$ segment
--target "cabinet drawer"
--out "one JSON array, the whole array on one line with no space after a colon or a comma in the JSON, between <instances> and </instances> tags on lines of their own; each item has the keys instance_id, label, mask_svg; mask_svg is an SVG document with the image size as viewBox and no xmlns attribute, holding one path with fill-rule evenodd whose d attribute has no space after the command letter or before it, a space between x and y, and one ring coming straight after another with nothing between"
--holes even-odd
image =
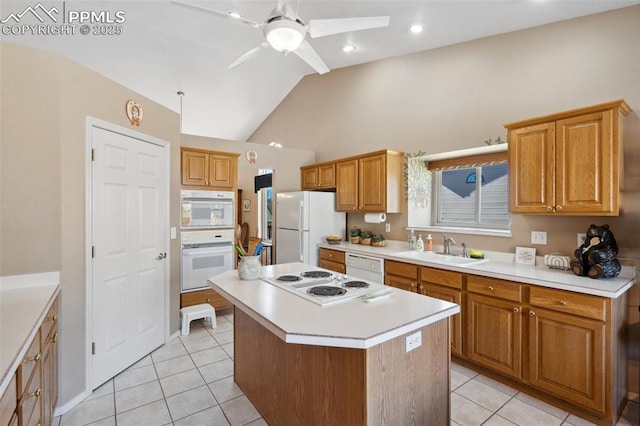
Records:
<instances>
[{"instance_id":1,"label":"cabinet drawer","mask_svg":"<svg viewBox=\"0 0 640 426\"><path fill-rule=\"evenodd\" d=\"M454 288L461 289L462 287L462 275L461 273L425 267L420 267L420 280L428 282L438 284Z\"/></svg>"},{"instance_id":2,"label":"cabinet drawer","mask_svg":"<svg viewBox=\"0 0 640 426\"><path fill-rule=\"evenodd\" d=\"M471 275L467 275L467 291L492 296L516 302L521 302L522 298L522 284L503 280Z\"/></svg>"},{"instance_id":3,"label":"cabinet drawer","mask_svg":"<svg viewBox=\"0 0 640 426\"><path fill-rule=\"evenodd\" d=\"M39 365L41 358L40 335L40 330L38 330L31 345L29 347L17 371L17 385L18 395L21 395L26 392L26 386L35 369Z\"/></svg>"},{"instance_id":4,"label":"cabinet drawer","mask_svg":"<svg viewBox=\"0 0 640 426\"><path fill-rule=\"evenodd\" d=\"M0 425L4 426L5 425L10 424L10 420L17 406L17 389L16 376L14 375L9 384L5 392L0 398Z\"/></svg>"},{"instance_id":5,"label":"cabinet drawer","mask_svg":"<svg viewBox=\"0 0 640 426\"><path fill-rule=\"evenodd\" d=\"M25 390L21 397L18 407L19 418L21 419L21 424L25 425L29 424L28 422L33 416L37 416L37 420L39 421L40 415L40 402L42 391L40 377L40 365L38 365L28 384L25 386Z\"/></svg>"},{"instance_id":6,"label":"cabinet drawer","mask_svg":"<svg viewBox=\"0 0 640 426\"><path fill-rule=\"evenodd\" d=\"M58 314L58 304L57 297L46 316L41 327L41 335L42 341L41 345L44 346L46 341L52 334L57 327Z\"/></svg>"},{"instance_id":7,"label":"cabinet drawer","mask_svg":"<svg viewBox=\"0 0 640 426\"><path fill-rule=\"evenodd\" d=\"M346 268L345 264L336 262L329 260L324 259L320 259L319 263L319 267L323 268L324 269L328 269L338 273L345 274L346 274Z\"/></svg>"},{"instance_id":8,"label":"cabinet drawer","mask_svg":"<svg viewBox=\"0 0 640 426\"><path fill-rule=\"evenodd\" d=\"M530 291L530 304L533 306L541 307L556 311L577 315L602 321L606 321L607 309L607 300L601 297L574 293L566 291L531 286Z\"/></svg>"},{"instance_id":9,"label":"cabinet drawer","mask_svg":"<svg viewBox=\"0 0 640 426\"><path fill-rule=\"evenodd\" d=\"M418 266L413 264L406 263L386 260L385 263L385 273L388 274L404 277L415 280L417 280L418 276Z\"/></svg>"},{"instance_id":10,"label":"cabinet drawer","mask_svg":"<svg viewBox=\"0 0 640 426\"><path fill-rule=\"evenodd\" d=\"M232 306L233 305L218 293L213 290L201 290L199 291L189 292L181 294L181 308L183 307L206 303L210 304L215 308L220 308Z\"/></svg>"},{"instance_id":11,"label":"cabinet drawer","mask_svg":"<svg viewBox=\"0 0 640 426\"><path fill-rule=\"evenodd\" d=\"M320 248L319 255L320 259L324 259L330 261L345 264L345 252L334 250L324 248Z\"/></svg>"}]
</instances>

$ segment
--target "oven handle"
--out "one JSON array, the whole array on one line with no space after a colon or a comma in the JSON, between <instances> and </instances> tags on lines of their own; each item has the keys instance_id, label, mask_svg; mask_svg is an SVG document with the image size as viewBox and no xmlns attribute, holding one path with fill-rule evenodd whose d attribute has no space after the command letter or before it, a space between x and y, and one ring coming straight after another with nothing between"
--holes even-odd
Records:
<instances>
[{"instance_id":1,"label":"oven handle","mask_svg":"<svg viewBox=\"0 0 640 426\"><path fill-rule=\"evenodd\" d=\"M199 256L213 254L225 254L232 251L231 246L227 246L223 247L219 247L212 250L200 249L196 248L192 249L182 249L182 256Z\"/></svg>"}]
</instances>

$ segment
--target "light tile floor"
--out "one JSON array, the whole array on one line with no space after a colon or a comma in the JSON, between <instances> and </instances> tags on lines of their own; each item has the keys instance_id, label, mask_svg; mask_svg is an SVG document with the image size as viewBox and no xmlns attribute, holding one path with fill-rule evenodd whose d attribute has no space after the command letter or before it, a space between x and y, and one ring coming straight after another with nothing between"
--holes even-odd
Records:
<instances>
[{"instance_id":1,"label":"light tile floor","mask_svg":"<svg viewBox=\"0 0 640 426\"><path fill-rule=\"evenodd\" d=\"M91 395L67 413L55 419L54 426L90 425L95 426L132 425L138 426L187 425L249 425L254 426L267 424L233 380L233 314L228 310L217 316L217 329L212 329L202 320L192 322L190 335L177 338L158 349L94 391ZM564 425L584 426L591 423L495 381L457 364L453 364L451 370L451 425L523 426ZM640 411L638 402L629 401L617 425L624 426L640 425Z\"/></svg>"}]
</instances>

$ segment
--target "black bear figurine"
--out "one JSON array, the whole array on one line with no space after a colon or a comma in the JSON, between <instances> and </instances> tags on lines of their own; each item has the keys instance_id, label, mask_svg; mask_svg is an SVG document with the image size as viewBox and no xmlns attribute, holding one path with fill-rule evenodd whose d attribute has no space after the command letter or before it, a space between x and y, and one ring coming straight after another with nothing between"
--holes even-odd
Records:
<instances>
[{"instance_id":1,"label":"black bear figurine","mask_svg":"<svg viewBox=\"0 0 640 426\"><path fill-rule=\"evenodd\" d=\"M621 266L617 258L618 250L617 244L615 239L607 224L599 226L592 223L586 233L586 237L585 242L574 252L576 259L571 260L571 269L575 275L586 276L593 278L610 278L618 276L621 270Z\"/></svg>"}]
</instances>

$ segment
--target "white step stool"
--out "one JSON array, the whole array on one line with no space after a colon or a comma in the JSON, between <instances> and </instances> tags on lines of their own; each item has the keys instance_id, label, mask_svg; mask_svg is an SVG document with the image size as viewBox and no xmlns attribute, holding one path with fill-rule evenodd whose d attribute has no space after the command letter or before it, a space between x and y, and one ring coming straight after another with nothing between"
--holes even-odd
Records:
<instances>
[{"instance_id":1,"label":"white step stool","mask_svg":"<svg viewBox=\"0 0 640 426\"><path fill-rule=\"evenodd\" d=\"M181 308L182 324L181 331L182 335L188 335L190 331L190 322L197 319L206 318L210 319L212 328L215 328L217 325L216 321L215 310L210 304L204 303L205 304L200 304Z\"/></svg>"}]
</instances>

